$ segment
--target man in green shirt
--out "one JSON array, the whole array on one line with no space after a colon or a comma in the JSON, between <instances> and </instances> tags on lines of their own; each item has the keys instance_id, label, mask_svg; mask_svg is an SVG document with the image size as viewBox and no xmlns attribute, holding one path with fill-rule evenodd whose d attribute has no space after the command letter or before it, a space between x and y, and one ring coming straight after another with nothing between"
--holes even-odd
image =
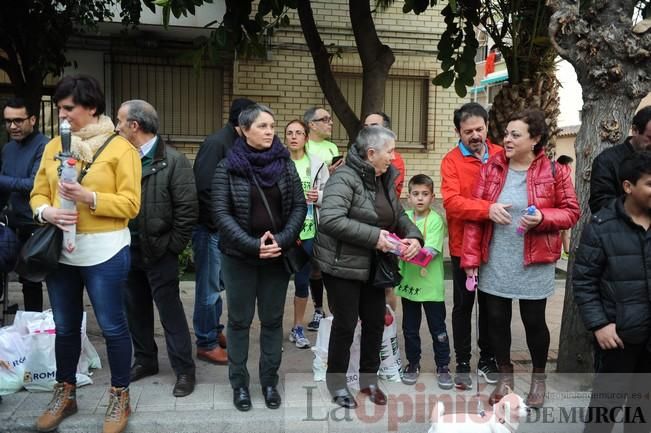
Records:
<instances>
[{"instance_id":1,"label":"man in green shirt","mask_svg":"<svg viewBox=\"0 0 651 433\"><path fill-rule=\"evenodd\" d=\"M312 107L305 112L304 117L304 121L309 129L309 140L306 147L307 152L316 156L328 165L330 174L343 163L343 158L332 164L333 157L338 156L339 151L336 145L327 139L331 138L332 130L333 120L328 111L322 108L316 107Z\"/></svg>"}]
</instances>

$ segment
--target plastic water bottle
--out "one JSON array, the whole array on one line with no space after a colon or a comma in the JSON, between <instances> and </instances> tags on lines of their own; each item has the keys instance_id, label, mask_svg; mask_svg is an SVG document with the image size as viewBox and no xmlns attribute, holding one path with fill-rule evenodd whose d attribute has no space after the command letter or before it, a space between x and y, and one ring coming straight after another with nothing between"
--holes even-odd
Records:
<instances>
[{"instance_id":1,"label":"plastic water bottle","mask_svg":"<svg viewBox=\"0 0 651 433\"><path fill-rule=\"evenodd\" d=\"M77 174L76 165L77 161L73 158L64 159L61 174L61 181L65 183L77 183ZM76 246L75 240L76 234L76 224L74 224L65 226L70 230L63 232L63 246L68 252L72 252ZM74 210L76 209L76 204L74 201L65 199L61 197L61 209Z\"/></svg>"},{"instance_id":2,"label":"plastic water bottle","mask_svg":"<svg viewBox=\"0 0 651 433\"><path fill-rule=\"evenodd\" d=\"M523 215L534 215L536 211L536 209L535 205L531 205L523 211ZM520 235L524 234L526 230L527 229L521 225L516 228L516 233Z\"/></svg>"},{"instance_id":3,"label":"plastic water bottle","mask_svg":"<svg viewBox=\"0 0 651 433\"><path fill-rule=\"evenodd\" d=\"M312 202L308 202L307 204L307 208L306 219L313 219L313 204Z\"/></svg>"}]
</instances>

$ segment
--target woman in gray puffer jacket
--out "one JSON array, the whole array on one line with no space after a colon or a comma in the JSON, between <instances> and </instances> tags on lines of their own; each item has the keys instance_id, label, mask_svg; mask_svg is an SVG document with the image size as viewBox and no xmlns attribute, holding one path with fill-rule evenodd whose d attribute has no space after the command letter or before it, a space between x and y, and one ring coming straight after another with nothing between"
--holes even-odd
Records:
<instances>
[{"instance_id":1,"label":"woman in gray puffer jacket","mask_svg":"<svg viewBox=\"0 0 651 433\"><path fill-rule=\"evenodd\" d=\"M399 248L403 258L410 259L416 255L422 245L422 237L418 229L405 214L393 186L397 171L391 164L394 157L396 135L380 125L362 129L351 148L344 166L336 170L325 187L316 242L314 246L314 258L322 271L333 318L328 355L327 385L333 397L333 402L343 407L354 408L357 404L347 387L345 378L350 356L350 348L358 318L362 320L360 372L360 388L375 404L386 405L386 396L377 386L377 373L380 363L379 354L384 326L385 301L384 288L374 284L374 265L383 254L389 261L397 259L388 252ZM400 245L394 245L387 236L392 232L404 239Z\"/></svg>"}]
</instances>

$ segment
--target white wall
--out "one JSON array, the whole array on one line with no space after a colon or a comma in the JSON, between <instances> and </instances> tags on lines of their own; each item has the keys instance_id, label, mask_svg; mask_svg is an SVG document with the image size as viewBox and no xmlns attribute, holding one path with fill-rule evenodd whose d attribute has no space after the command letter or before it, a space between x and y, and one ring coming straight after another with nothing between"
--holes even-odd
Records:
<instances>
[{"instance_id":1,"label":"white wall","mask_svg":"<svg viewBox=\"0 0 651 433\"><path fill-rule=\"evenodd\" d=\"M558 59L556 75L561 84L559 91L560 103L560 112L558 120L558 127L564 127L578 125L581 123L580 114L583 104L582 95L582 91L577 79L573 66L566 61Z\"/></svg>"},{"instance_id":2,"label":"white wall","mask_svg":"<svg viewBox=\"0 0 651 433\"><path fill-rule=\"evenodd\" d=\"M66 52L66 57L72 64L64 69L63 75L84 74L90 75L100 81L100 84L104 85L104 54L100 51L95 51L75 49L68 49ZM75 67L74 62L78 65Z\"/></svg>"},{"instance_id":3,"label":"white wall","mask_svg":"<svg viewBox=\"0 0 651 433\"><path fill-rule=\"evenodd\" d=\"M182 16L178 19L171 15L170 22L170 26L191 27L203 27L215 20L220 21L226 11L225 0L213 0L213 3L204 4L196 9L194 15ZM143 6L141 17L141 24L146 25L162 25L162 9L156 6L156 13L152 13L147 7ZM119 22L119 13L120 9L117 5L114 9L114 21ZM216 24L211 27L217 27Z\"/></svg>"}]
</instances>

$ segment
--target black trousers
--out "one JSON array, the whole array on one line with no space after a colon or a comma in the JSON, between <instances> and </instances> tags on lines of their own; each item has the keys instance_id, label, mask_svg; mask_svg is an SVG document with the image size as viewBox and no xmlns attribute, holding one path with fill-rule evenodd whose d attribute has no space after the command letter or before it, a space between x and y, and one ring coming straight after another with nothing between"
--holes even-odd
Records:
<instances>
[{"instance_id":1,"label":"black trousers","mask_svg":"<svg viewBox=\"0 0 651 433\"><path fill-rule=\"evenodd\" d=\"M495 353L495 357L498 365L507 365L511 363L510 351L511 341L512 299L484 293L486 312L485 324L490 330L490 343ZM525 330L526 340L532 359L532 367L545 369L550 342L550 335L545 316L546 306L546 299L539 300L519 300L520 314Z\"/></svg>"},{"instance_id":2,"label":"black trousers","mask_svg":"<svg viewBox=\"0 0 651 433\"><path fill-rule=\"evenodd\" d=\"M471 358L472 340L472 317L475 298L475 291L468 291L466 288L466 273L460 266L460 257L451 256L451 260L453 276L453 295L452 328L454 350L457 364L462 363L469 363ZM480 360L487 360L494 357L493 351L490 347L490 341L489 336L490 330L485 321L486 311L483 292L478 292L479 320L479 342Z\"/></svg>"},{"instance_id":3,"label":"black trousers","mask_svg":"<svg viewBox=\"0 0 651 433\"><path fill-rule=\"evenodd\" d=\"M228 322L227 326L228 344L229 380L233 388L248 386L250 379L247 367L250 329L257 305L260 326L260 346L259 377L261 386L276 386L279 380L278 373L282 358L283 324L284 307L290 274L286 270L281 260L276 260L257 262L250 261L222 254L222 276L226 291L228 310Z\"/></svg>"},{"instance_id":4,"label":"black trousers","mask_svg":"<svg viewBox=\"0 0 651 433\"><path fill-rule=\"evenodd\" d=\"M171 365L176 375L183 374L194 374L195 366L192 354L192 344L189 329L180 296L179 282L178 257L168 252L155 263L145 265L139 248L132 246L131 251L132 262L128 278L128 286L125 299L128 322L134 348L134 357L135 363L154 367L158 365L158 350L154 337L154 317L153 304L156 304L164 331L167 349Z\"/></svg>"},{"instance_id":5,"label":"black trousers","mask_svg":"<svg viewBox=\"0 0 651 433\"><path fill-rule=\"evenodd\" d=\"M588 410L589 419L585 420L585 433L610 433L614 426L612 417L600 417L599 413L614 414L613 408L627 407L630 415L629 422L624 422L624 433L646 433L650 432L651 414L651 403L648 398L651 387L651 354L645 344L625 344L623 349L602 350L595 342L595 375L593 383L592 396ZM625 410L618 413L615 421L625 420ZM646 423L641 423L641 418L634 414L641 414Z\"/></svg>"},{"instance_id":6,"label":"black trousers","mask_svg":"<svg viewBox=\"0 0 651 433\"><path fill-rule=\"evenodd\" d=\"M377 374L380 364L380 351L384 329L385 297L384 290L372 287L368 282L344 279L323 273L324 282L328 295L328 302L333 318L328 351L327 386L331 392L346 387L346 377L350 356L350 349L358 319L361 319L360 376L360 389L377 382Z\"/></svg>"},{"instance_id":7,"label":"black trousers","mask_svg":"<svg viewBox=\"0 0 651 433\"><path fill-rule=\"evenodd\" d=\"M43 291L42 282L36 282L30 281L19 276L19 280L22 284L22 288L24 304L24 311L32 311L41 312L43 309ZM32 225L24 225L17 228L17 236L21 245L22 246L30 237L37 227Z\"/></svg>"}]
</instances>

